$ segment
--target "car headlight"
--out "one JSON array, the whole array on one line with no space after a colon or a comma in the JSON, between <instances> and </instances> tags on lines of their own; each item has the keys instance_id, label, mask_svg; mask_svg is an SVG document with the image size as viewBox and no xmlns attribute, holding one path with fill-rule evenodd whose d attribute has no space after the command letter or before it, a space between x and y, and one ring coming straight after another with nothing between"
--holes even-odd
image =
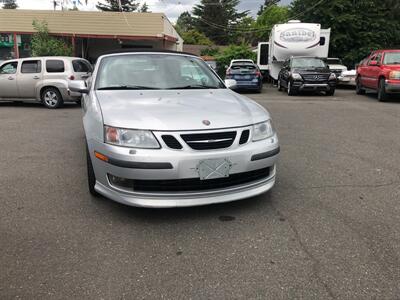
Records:
<instances>
[{"instance_id":1,"label":"car headlight","mask_svg":"<svg viewBox=\"0 0 400 300\"><path fill-rule=\"evenodd\" d=\"M266 139L274 135L274 130L270 119L268 121L261 123L260 123L253 125L253 141L257 141L261 140Z\"/></svg>"},{"instance_id":2,"label":"car headlight","mask_svg":"<svg viewBox=\"0 0 400 300\"><path fill-rule=\"evenodd\" d=\"M293 80L302 80L302 76L298 73L292 73L291 76Z\"/></svg>"},{"instance_id":3,"label":"car headlight","mask_svg":"<svg viewBox=\"0 0 400 300\"><path fill-rule=\"evenodd\" d=\"M329 77L329 80L336 80L337 77L336 76L334 73L331 73Z\"/></svg>"},{"instance_id":4,"label":"car headlight","mask_svg":"<svg viewBox=\"0 0 400 300\"><path fill-rule=\"evenodd\" d=\"M157 140L151 131L145 130L135 130L118 128L107 126L104 127L105 137L105 142L111 144L121 146L137 148L156 149L161 148Z\"/></svg>"},{"instance_id":5,"label":"car headlight","mask_svg":"<svg viewBox=\"0 0 400 300\"><path fill-rule=\"evenodd\" d=\"M389 74L389 79L400 79L400 71L391 71Z\"/></svg>"}]
</instances>

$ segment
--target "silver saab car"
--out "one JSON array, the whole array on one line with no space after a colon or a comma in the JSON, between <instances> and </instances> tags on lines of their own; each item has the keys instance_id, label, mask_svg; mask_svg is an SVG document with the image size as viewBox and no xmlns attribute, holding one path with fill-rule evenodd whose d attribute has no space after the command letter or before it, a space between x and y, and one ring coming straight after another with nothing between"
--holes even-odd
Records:
<instances>
[{"instance_id":1,"label":"silver saab car","mask_svg":"<svg viewBox=\"0 0 400 300\"><path fill-rule=\"evenodd\" d=\"M252 197L270 190L275 182L277 158L280 150L277 136L272 125L269 113L257 103L228 89L235 87L235 80L228 80L225 84L207 64L199 58L188 54L164 52L136 52L106 55L99 58L92 76L88 81L70 81L70 89L84 94L82 106L84 112L83 121L87 144L87 162L89 191L95 195L99 194L126 205L158 208L191 206L227 202Z\"/></svg>"}]
</instances>

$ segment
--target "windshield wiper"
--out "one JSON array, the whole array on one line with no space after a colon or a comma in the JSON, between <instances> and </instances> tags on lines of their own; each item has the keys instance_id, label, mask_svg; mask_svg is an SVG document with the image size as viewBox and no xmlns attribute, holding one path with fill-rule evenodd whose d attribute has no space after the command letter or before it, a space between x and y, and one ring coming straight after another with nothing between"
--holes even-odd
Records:
<instances>
[{"instance_id":1,"label":"windshield wiper","mask_svg":"<svg viewBox=\"0 0 400 300\"><path fill-rule=\"evenodd\" d=\"M198 85L188 85L184 86L177 87L167 88L171 90L184 89L217 89L220 87L214 86Z\"/></svg>"},{"instance_id":2,"label":"windshield wiper","mask_svg":"<svg viewBox=\"0 0 400 300\"><path fill-rule=\"evenodd\" d=\"M113 85L115 86L101 87L96 90L155 90L159 88L154 87L144 86L132 85Z\"/></svg>"}]
</instances>

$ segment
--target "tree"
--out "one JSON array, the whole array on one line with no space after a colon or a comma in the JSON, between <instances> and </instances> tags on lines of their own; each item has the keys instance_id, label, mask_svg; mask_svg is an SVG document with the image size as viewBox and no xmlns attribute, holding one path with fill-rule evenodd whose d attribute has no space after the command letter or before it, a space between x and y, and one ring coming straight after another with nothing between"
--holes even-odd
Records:
<instances>
[{"instance_id":1,"label":"tree","mask_svg":"<svg viewBox=\"0 0 400 300\"><path fill-rule=\"evenodd\" d=\"M148 6L146 2L144 2L141 7L140 6L139 12L145 13L148 12L149 7Z\"/></svg>"},{"instance_id":2,"label":"tree","mask_svg":"<svg viewBox=\"0 0 400 300\"><path fill-rule=\"evenodd\" d=\"M139 6L139 4L135 2L137 1L135 0L105 0L106 3L98 2L97 6L96 4L97 9L104 11L115 11L132 12L137 10ZM121 2L121 6L119 5Z\"/></svg>"},{"instance_id":3,"label":"tree","mask_svg":"<svg viewBox=\"0 0 400 300\"><path fill-rule=\"evenodd\" d=\"M209 46L213 44L211 40L209 39L203 34L193 29L182 33L181 36L186 44L199 45L207 45Z\"/></svg>"},{"instance_id":4,"label":"tree","mask_svg":"<svg viewBox=\"0 0 400 300\"><path fill-rule=\"evenodd\" d=\"M279 0L265 0L263 5L261 5L259 10L257 14L257 15L261 15L264 11L266 9L270 7L270 6L274 6L278 4L281 1Z\"/></svg>"},{"instance_id":5,"label":"tree","mask_svg":"<svg viewBox=\"0 0 400 300\"><path fill-rule=\"evenodd\" d=\"M63 41L49 35L48 24L44 21L40 22L36 20L32 22L34 28L37 32L33 34L31 41L32 56L72 56L72 47L68 45Z\"/></svg>"},{"instance_id":6,"label":"tree","mask_svg":"<svg viewBox=\"0 0 400 300\"><path fill-rule=\"evenodd\" d=\"M178 18L175 27L176 29L180 34L190 30L194 29L194 25L195 21L191 15L188 11L182 13L181 14Z\"/></svg>"},{"instance_id":7,"label":"tree","mask_svg":"<svg viewBox=\"0 0 400 300\"><path fill-rule=\"evenodd\" d=\"M256 40L261 41L268 41L269 39L270 32L275 24L283 23L287 20L289 15L289 11L288 7L284 6L279 6L275 4L267 7L263 11L258 17L254 25L253 26L254 30L254 34L256 38Z\"/></svg>"},{"instance_id":8,"label":"tree","mask_svg":"<svg viewBox=\"0 0 400 300\"><path fill-rule=\"evenodd\" d=\"M340 57L346 65L352 67L373 50L381 48L390 48L400 46L400 30L397 19L400 14L400 6L398 0L347 0L325 1L316 6L314 0L295 0L290 7L290 13L292 18L299 19L305 22L320 23L322 28L331 28L330 57Z\"/></svg>"},{"instance_id":9,"label":"tree","mask_svg":"<svg viewBox=\"0 0 400 300\"><path fill-rule=\"evenodd\" d=\"M203 33L215 43L225 45L234 41L235 26L248 14L248 11L242 12L239 13L236 8L240 0L201 0L201 3L197 5L193 8L193 14L195 17L195 27L198 31Z\"/></svg>"},{"instance_id":10,"label":"tree","mask_svg":"<svg viewBox=\"0 0 400 300\"><path fill-rule=\"evenodd\" d=\"M2 7L4 9L14 9L18 8L18 6L16 2L16 0L5 0L3 1L4 3Z\"/></svg>"}]
</instances>

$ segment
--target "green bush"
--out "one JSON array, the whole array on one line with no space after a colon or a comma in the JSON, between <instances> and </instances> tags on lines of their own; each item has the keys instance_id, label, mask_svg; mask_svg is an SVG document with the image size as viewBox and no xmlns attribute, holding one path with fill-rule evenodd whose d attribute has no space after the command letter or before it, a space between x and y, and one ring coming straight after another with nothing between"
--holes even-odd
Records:
<instances>
[{"instance_id":1,"label":"green bush","mask_svg":"<svg viewBox=\"0 0 400 300\"><path fill-rule=\"evenodd\" d=\"M214 57L218 55L220 53L218 48L212 47L208 47L206 48L201 50L200 55L203 56L210 56Z\"/></svg>"},{"instance_id":2,"label":"green bush","mask_svg":"<svg viewBox=\"0 0 400 300\"><path fill-rule=\"evenodd\" d=\"M73 52L72 47L61 40L57 38L53 37L49 35L48 25L47 22L34 20L32 25L37 32L33 34L31 42L32 56L72 56Z\"/></svg>"},{"instance_id":3,"label":"green bush","mask_svg":"<svg viewBox=\"0 0 400 300\"><path fill-rule=\"evenodd\" d=\"M232 59L252 59L254 62L256 59L256 53L252 51L250 47L247 45L230 45L230 46L224 49L221 54L216 57L217 65L217 70L219 75L224 78L225 77L226 69Z\"/></svg>"}]
</instances>

